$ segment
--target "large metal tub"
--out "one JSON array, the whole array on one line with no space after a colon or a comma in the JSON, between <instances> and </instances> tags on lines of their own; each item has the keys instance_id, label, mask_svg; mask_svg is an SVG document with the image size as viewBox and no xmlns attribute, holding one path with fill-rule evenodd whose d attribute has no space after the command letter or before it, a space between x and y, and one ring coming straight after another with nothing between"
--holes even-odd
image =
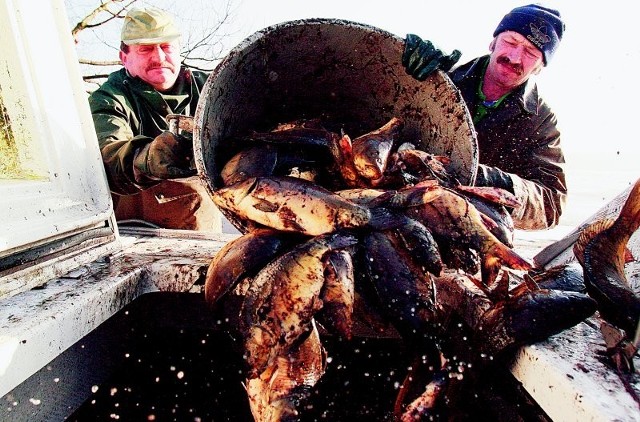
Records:
<instances>
[{"instance_id":1,"label":"large metal tub","mask_svg":"<svg viewBox=\"0 0 640 422\"><path fill-rule=\"evenodd\" d=\"M269 130L276 124L303 118L326 117L337 123L344 123L347 134L354 137L381 126L393 116L403 117L405 121L404 138L421 141L418 146L425 151L451 157L450 169L463 184L474 180L477 167L477 143L469 113L458 91L446 75L438 71L422 83L407 75L400 61L404 44L403 39L377 28L349 21L329 19L309 19L282 23L257 32L235 47L210 75L205 85L195 114L194 145L196 163L200 177L204 178L211 193L222 186L219 177L221 168L237 150L230 138L253 130Z\"/></svg>"}]
</instances>

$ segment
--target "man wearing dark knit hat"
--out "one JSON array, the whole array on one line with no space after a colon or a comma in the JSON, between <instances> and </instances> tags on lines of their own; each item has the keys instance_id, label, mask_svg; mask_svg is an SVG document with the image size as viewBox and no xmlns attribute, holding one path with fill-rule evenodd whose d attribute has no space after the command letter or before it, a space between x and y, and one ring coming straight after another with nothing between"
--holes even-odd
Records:
<instances>
[{"instance_id":1,"label":"man wearing dark knit hat","mask_svg":"<svg viewBox=\"0 0 640 422\"><path fill-rule=\"evenodd\" d=\"M480 163L476 180L477 186L492 186L507 189L516 195L522 205L510 210L516 228L527 230L545 229L557 225L565 204L567 191L563 168L564 156L561 148L556 116L538 93L537 85L530 79L549 64L561 41L565 26L558 11L535 4L515 8L505 15L496 28L489 46L490 54L475 59L450 71L460 57L458 49L447 56L431 43L411 34L406 37L402 62L408 73L420 80L425 80L436 68L445 71L460 90L473 119L477 134Z\"/></svg>"}]
</instances>

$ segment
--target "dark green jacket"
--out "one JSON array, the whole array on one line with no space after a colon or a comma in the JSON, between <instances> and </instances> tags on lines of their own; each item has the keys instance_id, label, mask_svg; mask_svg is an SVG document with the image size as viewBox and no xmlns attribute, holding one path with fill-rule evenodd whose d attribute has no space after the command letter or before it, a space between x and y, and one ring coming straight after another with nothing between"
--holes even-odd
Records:
<instances>
[{"instance_id":1,"label":"dark green jacket","mask_svg":"<svg viewBox=\"0 0 640 422\"><path fill-rule=\"evenodd\" d=\"M122 195L133 194L148 187L135 180L133 172L133 160L135 153L163 131L168 130L168 125L165 118L168 114L182 114L193 116L200 97L200 92L207 78L207 73L187 69L183 67L174 88L169 93L160 93L139 78L131 77L124 68L111 74L106 82L89 96L89 102L111 191Z\"/></svg>"},{"instance_id":2,"label":"dark green jacket","mask_svg":"<svg viewBox=\"0 0 640 422\"><path fill-rule=\"evenodd\" d=\"M530 80L510 94L496 109L491 111L474 126L477 132L479 151L479 163L498 168L509 173L513 182L514 192L523 205L512 211L512 217L517 228L528 230L544 229L557 225L565 204L567 191L565 176L562 165L565 161L560 142L560 133L556 126L557 118L546 103L538 94L537 86ZM472 117L476 110L478 86L489 56L483 56L456 68L449 75L454 83L459 88Z\"/></svg>"}]
</instances>

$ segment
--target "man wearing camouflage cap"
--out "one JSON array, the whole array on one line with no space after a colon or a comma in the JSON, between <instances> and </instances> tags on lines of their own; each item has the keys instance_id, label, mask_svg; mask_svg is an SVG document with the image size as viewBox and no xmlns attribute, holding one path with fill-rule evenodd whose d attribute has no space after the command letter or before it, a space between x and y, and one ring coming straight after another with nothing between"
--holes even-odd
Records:
<instances>
[{"instance_id":1,"label":"man wearing camouflage cap","mask_svg":"<svg viewBox=\"0 0 640 422\"><path fill-rule=\"evenodd\" d=\"M201 181L197 178L193 158L193 145L191 139L168 132L167 114L181 114L193 117L207 74L191 70L182 65L180 53L180 31L169 13L153 7L131 9L125 17L121 33L120 59L124 68L112 73L104 84L90 95L89 102L113 199L116 218L121 222L141 220L163 228L221 231L221 217Z\"/></svg>"},{"instance_id":2,"label":"man wearing camouflage cap","mask_svg":"<svg viewBox=\"0 0 640 422\"><path fill-rule=\"evenodd\" d=\"M565 27L558 11L535 3L515 8L504 16L493 33L493 38L489 46L490 54L475 59L450 71L461 55L458 50L447 56L430 42L412 34L407 35L402 61L408 73L420 80L426 79L430 73L437 69L448 71L451 79L459 89L471 114L477 134L480 163L476 180L477 185L504 188L515 194L521 204L510 211L516 228L527 230L545 229L557 225L566 201L567 188L563 169L564 157L561 148L556 116L538 93L538 88L531 78L549 64L560 43Z\"/></svg>"}]
</instances>

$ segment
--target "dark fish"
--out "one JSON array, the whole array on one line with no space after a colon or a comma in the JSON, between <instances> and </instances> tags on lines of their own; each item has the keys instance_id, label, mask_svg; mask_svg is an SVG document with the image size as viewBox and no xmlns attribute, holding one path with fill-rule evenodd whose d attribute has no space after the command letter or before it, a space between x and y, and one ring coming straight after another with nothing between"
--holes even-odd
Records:
<instances>
[{"instance_id":1,"label":"dark fish","mask_svg":"<svg viewBox=\"0 0 640 422\"><path fill-rule=\"evenodd\" d=\"M224 295L235 287L242 279L253 276L269 262L301 239L290 234L267 229L256 229L230 241L216 254L209 265L205 281L205 300L210 305L216 304Z\"/></svg>"},{"instance_id":2,"label":"dark fish","mask_svg":"<svg viewBox=\"0 0 640 422\"><path fill-rule=\"evenodd\" d=\"M433 324L435 324L435 300L431 280L429 274L416 268L400 254L386 235L379 232L371 232L364 237L363 248L368 276L375 289L386 312L392 319L394 326L407 338L430 337L433 333Z\"/></svg>"},{"instance_id":3,"label":"dark fish","mask_svg":"<svg viewBox=\"0 0 640 422\"><path fill-rule=\"evenodd\" d=\"M322 308L320 293L324 285L325 279L326 254L331 251L351 247L357 240L352 236L339 233L333 233L323 236L317 236L301 244L267 264L252 281L241 310L246 358L250 371L251 377L255 377L272 364L275 358L283 353L304 333L308 331L314 314Z\"/></svg>"},{"instance_id":4,"label":"dark fish","mask_svg":"<svg viewBox=\"0 0 640 422\"><path fill-rule=\"evenodd\" d=\"M360 136L352 140L353 161L359 176L368 180L376 180L382 177L387 166L389 156L394 143L399 139L399 135L404 125L403 119L392 117L384 126Z\"/></svg>"},{"instance_id":5,"label":"dark fish","mask_svg":"<svg viewBox=\"0 0 640 422\"><path fill-rule=\"evenodd\" d=\"M353 203L328 190L308 181L291 177L260 177L248 179L217 190L212 197L217 206L241 219L250 221L279 230L297 232L313 236L333 232L341 228L351 228L362 227L371 221L372 215L368 208Z\"/></svg>"},{"instance_id":6,"label":"dark fish","mask_svg":"<svg viewBox=\"0 0 640 422\"><path fill-rule=\"evenodd\" d=\"M417 267L438 276L443 269L443 264L438 245L430 232L426 226L414 219L408 218L405 224L385 232L398 252L404 254L406 258L412 260Z\"/></svg>"},{"instance_id":7,"label":"dark fish","mask_svg":"<svg viewBox=\"0 0 640 422\"><path fill-rule=\"evenodd\" d=\"M545 289L530 289L522 285L514 288L508 298L495 303L485 295L470 275L446 273L444 275L433 279L439 304L460 316L471 329L474 334L474 344L479 345L475 353L491 356L510 352L521 346L536 343L575 325L592 315L596 310L596 302L587 295L576 292Z\"/></svg>"},{"instance_id":8,"label":"dark fish","mask_svg":"<svg viewBox=\"0 0 640 422\"><path fill-rule=\"evenodd\" d=\"M295 171L299 174L308 174L315 177L316 169L329 164L329 157L323 157L316 153L311 153L303 148L294 148L268 144L266 145L258 145L242 150L231 158L222 169L220 174L224 187L252 177L285 176L291 175ZM311 177L302 177L309 179Z\"/></svg>"},{"instance_id":9,"label":"dark fish","mask_svg":"<svg viewBox=\"0 0 640 422\"><path fill-rule=\"evenodd\" d=\"M354 270L352 258L350 252L346 250L336 250L328 252L325 258L325 282L320 293L320 297L323 303L319 316L328 328L347 339L352 339L354 302Z\"/></svg>"},{"instance_id":10,"label":"dark fish","mask_svg":"<svg viewBox=\"0 0 640 422\"><path fill-rule=\"evenodd\" d=\"M567 291L573 291L581 293L586 293L586 287L584 282L583 269L579 263L572 262L568 264L557 266L542 270L531 270L528 274L531 278L540 288Z\"/></svg>"},{"instance_id":11,"label":"dark fish","mask_svg":"<svg viewBox=\"0 0 640 422\"><path fill-rule=\"evenodd\" d=\"M320 379L325 372L327 363L325 351L321 343L317 328L312 323L312 328L305 339L293 347L282 356L278 357L275 362L257 377L248 379L246 383L246 388L252 414L256 422L276 422L285 420L298 419L299 415L296 405L311 393L311 389Z\"/></svg>"},{"instance_id":12,"label":"dark fish","mask_svg":"<svg viewBox=\"0 0 640 422\"><path fill-rule=\"evenodd\" d=\"M626 246L631 236L640 226L640 178L632 188L626 201L621 210L619 215L612 225L595 235L584 247L583 257L584 279L588 293L598 302L598 309L603 319L626 332L629 339L633 339L638 329L640 318L640 299L632 290L627 280L624 267Z\"/></svg>"}]
</instances>

